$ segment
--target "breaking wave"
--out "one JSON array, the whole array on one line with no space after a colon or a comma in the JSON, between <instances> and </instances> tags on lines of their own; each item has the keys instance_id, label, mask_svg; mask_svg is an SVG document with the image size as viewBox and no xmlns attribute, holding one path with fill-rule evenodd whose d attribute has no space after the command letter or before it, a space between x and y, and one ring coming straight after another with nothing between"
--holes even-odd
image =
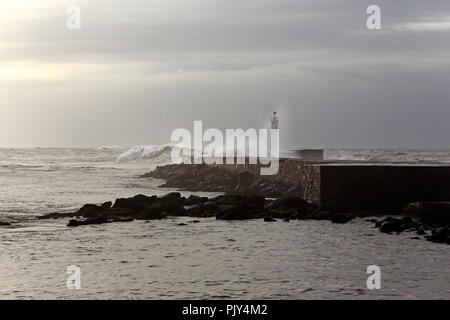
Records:
<instances>
[{"instance_id":1,"label":"breaking wave","mask_svg":"<svg viewBox=\"0 0 450 320\"><path fill-rule=\"evenodd\" d=\"M119 162L135 160L140 159L149 159L157 157L161 155L166 152L172 151L173 146L167 145L162 146L135 146L119 156L116 161Z\"/></svg>"}]
</instances>

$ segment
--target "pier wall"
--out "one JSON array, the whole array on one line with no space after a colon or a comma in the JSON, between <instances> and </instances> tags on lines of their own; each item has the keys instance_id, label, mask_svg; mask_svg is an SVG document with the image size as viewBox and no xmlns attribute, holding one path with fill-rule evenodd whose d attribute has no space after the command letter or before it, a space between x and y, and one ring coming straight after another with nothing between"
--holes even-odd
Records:
<instances>
[{"instance_id":1,"label":"pier wall","mask_svg":"<svg viewBox=\"0 0 450 320\"><path fill-rule=\"evenodd\" d=\"M384 209L401 210L409 203L419 201L450 201L450 167L445 166L403 165L355 165L320 165L320 203L326 203L332 201L338 201L348 209Z\"/></svg>"},{"instance_id":2,"label":"pier wall","mask_svg":"<svg viewBox=\"0 0 450 320\"><path fill-rule=\"evenodd\" d=\"M325 204L334 202L347 209L367 209L400 210L410 202L421 201L450 201L450 167L433 165L394 165L345 163L339 162L335 163L306 161L295 159L281 159L278 174L271 176L260 176L260 164L248 164L216 165L232 173L238 174L246 171L252 173L257 179L268 180L276 180L291 184L301 185L303 198L313 203L320 204Z\"/></svg>"}]
</instances>

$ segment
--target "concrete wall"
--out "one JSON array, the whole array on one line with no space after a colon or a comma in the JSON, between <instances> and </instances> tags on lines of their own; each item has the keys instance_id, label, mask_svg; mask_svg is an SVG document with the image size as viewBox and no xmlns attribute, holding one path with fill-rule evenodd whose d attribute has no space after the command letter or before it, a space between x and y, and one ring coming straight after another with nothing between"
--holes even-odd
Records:
<instances>
[{"instance_id":1,"label":"concrete wall","mask_svg":"<svg viewBox=\"0 0 450 320\"><path fill-rule=\"evenodd\" d=\"M409 203L417 201L450 201L450 167L428 166L412 166L408 165L402 166L376 165L322 165L320 169L320 202L339 201L348 209L386 209L399 210Z\"/></svg>"},{"instance_id":2,"label":"concrete wall","mask_svg":"<svg viewBox=\"0 0 450 320\"><path fill-rule=\"evenodd\" d=\"M281 159L278 174L271 176L260 176L260 164L248 164L216 165L232 173L237 174L247 171L253 174L258 179L269 181L278 180L290 185L301 185L303 198L313 203L320 204L326 204L332 202L339 202L345 209L368 209L401 210L410 202L421 201L450 201L450 166L418 165L376 165L336 162L337 163L304 161L297 159Z\"/></svg>"}]
</instances>

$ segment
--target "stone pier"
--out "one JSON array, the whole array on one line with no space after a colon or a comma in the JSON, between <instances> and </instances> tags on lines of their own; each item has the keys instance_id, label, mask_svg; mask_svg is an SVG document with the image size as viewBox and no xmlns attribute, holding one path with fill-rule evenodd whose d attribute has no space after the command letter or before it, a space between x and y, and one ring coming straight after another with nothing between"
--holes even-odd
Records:
<instances>
[{"instance_id":1,"label":"stone pier","mask_svg":"<svg viewBox=\"0 0 450 320\"><path fill-rule=\"evenodd\" d=\"M272 176L260 176L260 164L255 164L214 165L233 173L241 173L247 171L255 175L258 179L267 180L279 180L289 184L301 184L303 198L313 203L321 205L329 203L337 203L347 209L367 209L400 210L410 202L421 201L450 201L450 166L433 164L390 164L347 162L307 161L295 159L281 159L279 173Z\"/></svg>"}]
</instances>

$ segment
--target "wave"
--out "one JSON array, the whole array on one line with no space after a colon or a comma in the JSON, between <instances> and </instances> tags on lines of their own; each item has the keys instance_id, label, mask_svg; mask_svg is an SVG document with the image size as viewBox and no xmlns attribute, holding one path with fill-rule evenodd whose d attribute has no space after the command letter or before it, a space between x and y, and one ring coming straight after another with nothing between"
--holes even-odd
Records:
<instances>
[{"instance_id":1,"label":"wave","mask_svg":"<svg viewBox=\"0 0 450 320\"><path fill-rule=\"evenodd\" d=\"M161 146L135 146L119 156L116 160L117 162L121 162L140 159L149 159L157 157L164 153L172 150L173 146L167 145L163 145Z\"/></svg>"},{"instance_id":2,"label":"wave","mask_svg":"<svg viewBox=\"0 0 450 320\"><path fill-rule=\"evenodd\" d=\"M122 147L118 145L113 145L111 146L102 146L97 148L97 150L101 150L116 149L121 149Z\"/></svg>"},{"instance_id":3,"label":"wave","mask_svg":"<svg viewBox=\"0 0 450 320\"><path fill-rule=\"evenodd\" d=\"M121 162L134 160L141 159L152 159L174 150L182 157L189 157L189 155L208 157L212 155L218 157L223 157L229 153L244 154L248 154L248 148L246 148L245 144L238 144L234 146L222 146L222 148L218 147L212 154L207 153L189 146L185 146L178 144L180 145L165 145L135 146L130 149L119 156L116 160L116 162Z\"/></svg>"}]
</instances>

